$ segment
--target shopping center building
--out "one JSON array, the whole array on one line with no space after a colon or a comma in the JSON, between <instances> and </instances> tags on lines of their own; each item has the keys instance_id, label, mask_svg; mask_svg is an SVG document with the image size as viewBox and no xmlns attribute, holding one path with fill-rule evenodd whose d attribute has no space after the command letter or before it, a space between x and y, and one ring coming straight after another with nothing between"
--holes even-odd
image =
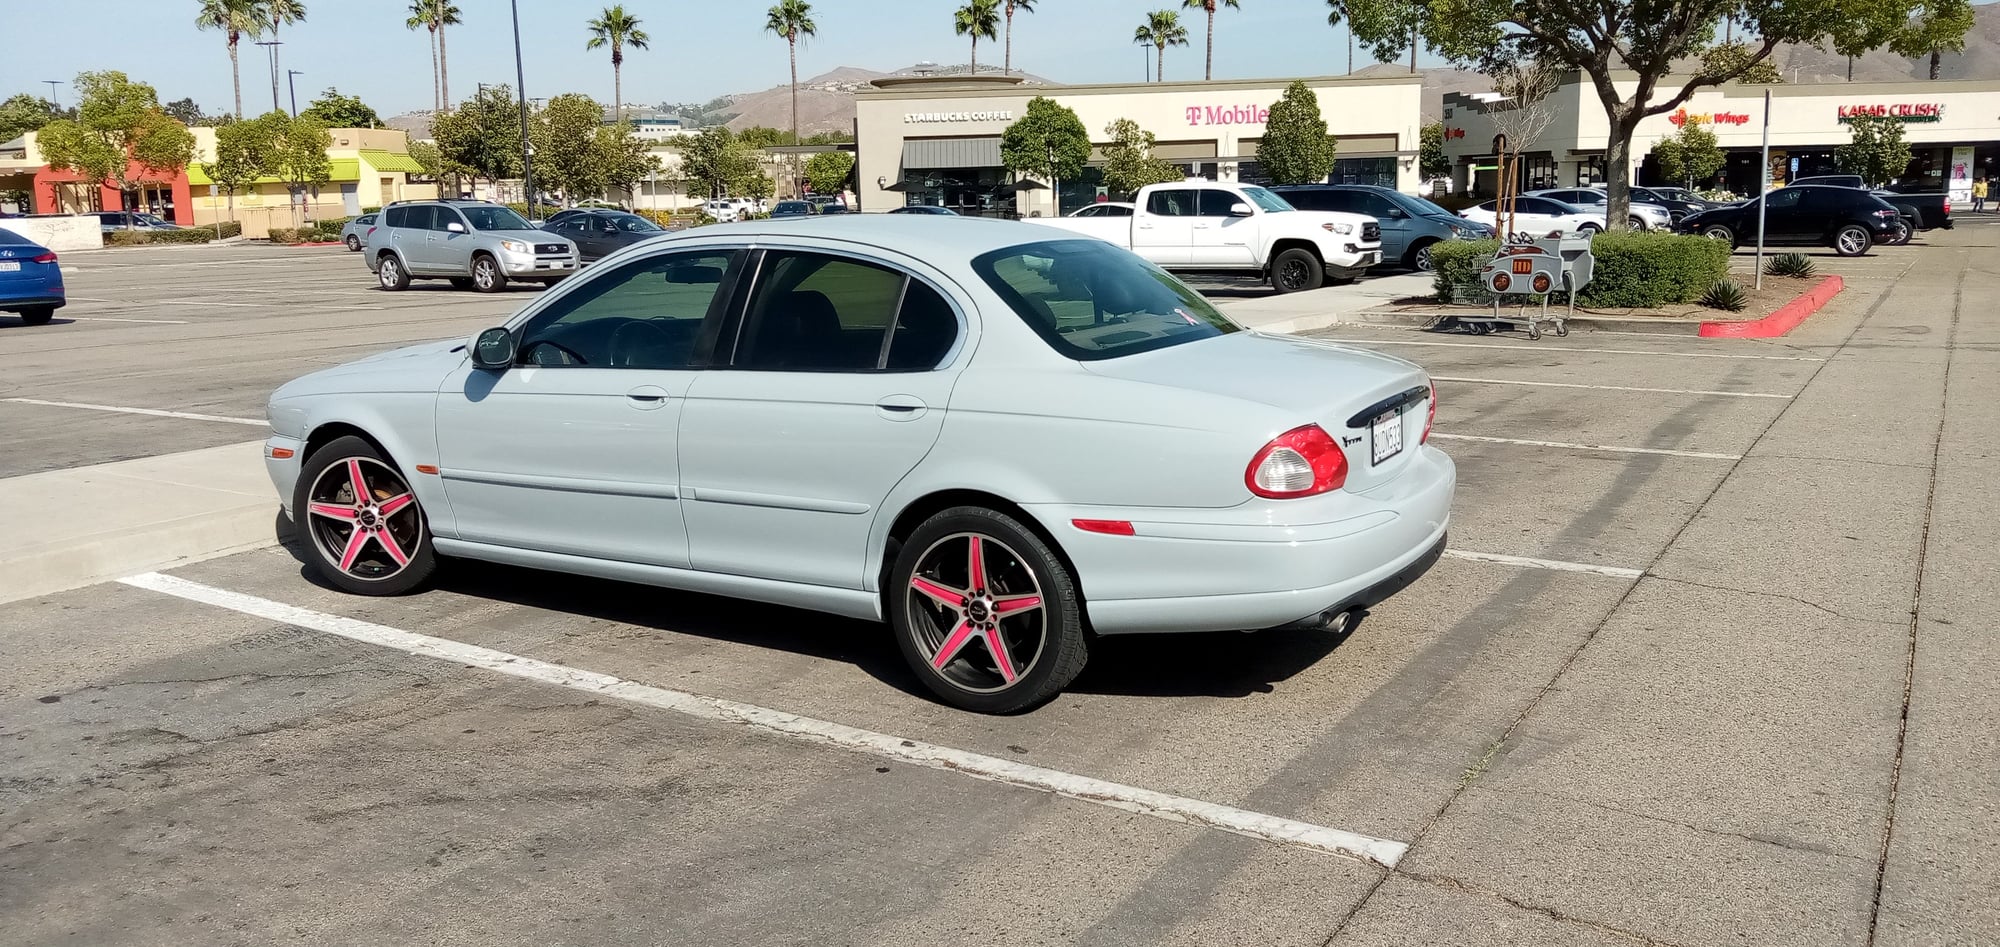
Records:
<instances>
[{"instance_id":1,"label":"shopping center building","mask_svg":"<svg viewBox=\"0 0 2000 947\"><path fill-rule=\"evenodd\" d=\"M907 204L941 205L966 214L1025 217L1054 215L1058 210L1046 182L1025 182L1001 162L1001 135L1035 96L1046 96L1075 111L1094 140L1092 163L1077 180L1060 181L1061 211L1068 212L1107 196L1099 169L1112 121L1130 119L1157 137L1154 154L1210 179L1264 183L1256 152L1270 108L1291 80L1242 80L1094 85L1034 85L1016 76L895 77L875 80L875 88L857 93L858 163L854 180L862 210L883 211ZM1417 163L1421 117L1421 80L1411 77L1306 79L1339 146L1333 181L1378 184L1414 192L1420 184Z\"/></svg>"},{"instance_id":2,"label":"shopping center building","mask_svg":"<svg viewBox=\"0 0 2000 947\"><path fill-rule=\"evenodd\" d=\"M1765 94L1770 91L1769 132L1772 178L1778 182L1837 172L1833 151L1851 140L1848 122L1856 114L1887 115L1900 121L1914 157L1904 178L1929 177L1944 191L1959 171L1957 191L1969 193L1970 181L2000 171L2000 80L1730 85L1699 90L1681 109L1642 120L1632 142L1633 181L1642 184L1684 184L1664 179L1649 151L1686 122L1699 122L1712 131L1728 160L1714 180L1694 182L1700 188L1722 188L1738 194L1756 194L1760 186L1759 163L1766 119ZM1609 123L1594 87L1580 76L1571 76L1542 104L1554 121L1534 141L1509 143L1508 151L1521 153L1523 185L1529 188L1582 186L1604 182ZM1493 195L1497 179L1495 110L1501 108L1492 94L1448 93L1443 100L1444 148L1451 165L1455 191L1471 185L1474 195ZM1631 95L1637 77L1627 75L1616 82L1620 95ZM1682 76L1661 81L1662 89L1677 90L1687 80Z\"/></svg>"}]
</instances>

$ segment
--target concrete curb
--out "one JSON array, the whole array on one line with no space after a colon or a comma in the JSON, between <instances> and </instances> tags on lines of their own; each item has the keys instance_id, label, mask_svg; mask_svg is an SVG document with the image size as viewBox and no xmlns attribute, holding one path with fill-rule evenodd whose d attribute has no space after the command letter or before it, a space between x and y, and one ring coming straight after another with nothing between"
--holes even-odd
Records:
<instances>
[{"instance_id":1,"label":"concrete curb","mask_svg":"<svg viewBox=\"0 0 2000 947\"><path fill-rule=\"evenodd\" d=\"M1844 288L1844 281L1840 275L1828 275L1813 287L1761 319L1735 322L1706 322L1701 324L1699 336L1713 338L1766 338L1783 336L1795 328L1809 316L1822 308Z\"/></svg>"},{"instance_id":2,"label":"concrete curb","mask_svg":"<svg viewBox=\"0 0 2000 947\"><path fill-rule=\"evenodd\" d=\"M1568 327L1575 330L1686 336L1696 336L1705 322L1697 319L1648 318L1642 319L1596 316L1578 316L1567 320ZM1441 317L1460 315L1454 312L1408 310L1404 311L1365 311L1351 314L1345 318L1330 320L1334 322L1358 325L1388 325L1424 327Z\"/></svg>"}]
</instances>

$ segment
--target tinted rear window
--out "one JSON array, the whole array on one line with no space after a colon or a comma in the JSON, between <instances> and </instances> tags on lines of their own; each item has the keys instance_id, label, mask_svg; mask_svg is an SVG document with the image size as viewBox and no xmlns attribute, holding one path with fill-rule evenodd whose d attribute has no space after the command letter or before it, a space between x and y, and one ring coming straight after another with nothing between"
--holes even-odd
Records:
<instances>
[{"instance_id":1,"label":"tinted rear window","mask_svg":"<svg viewBox=\"0 0 2000 947\"><path fill-rule=\"evenodd\" d=\"M1050 346L1069 359L1094 360L1133 354L1240 331L1240 327L1226 318L1201 296L1174 277L1129 251L1096 240L1056 240L1017 246L987 253L973 260L974 271Z\"/></svg>"}]
</instances>

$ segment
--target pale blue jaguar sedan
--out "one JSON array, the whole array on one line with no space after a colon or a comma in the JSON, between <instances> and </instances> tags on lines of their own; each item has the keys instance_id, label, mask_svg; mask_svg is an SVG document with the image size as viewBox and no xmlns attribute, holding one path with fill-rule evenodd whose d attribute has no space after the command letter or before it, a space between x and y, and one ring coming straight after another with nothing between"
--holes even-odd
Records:
<instances>
[{"instance_id":1,"label":"pale blue jaguar sedan","mask_svg":"<svg viewBox=\"0 0 2000 947\"><path fill-rule=\"evenodd\" d=\"M1119 247L1028 223L921 215L858 215L711 226L622 249L478 336L388 352L291 381L271 396L268 470L326 580L354 594L398 594L420 587L443 557L463 557L725 595L887 622L916 673L946 702L980 712L1013 712L1045 702L1073 681L1096 635L1340 625L1417 578L1442 554L1456 478L1452 461L1429 443L1435 389L1419 366L1377 353L1243 330L1176 278Z\"/></svg>"}]
</instances>

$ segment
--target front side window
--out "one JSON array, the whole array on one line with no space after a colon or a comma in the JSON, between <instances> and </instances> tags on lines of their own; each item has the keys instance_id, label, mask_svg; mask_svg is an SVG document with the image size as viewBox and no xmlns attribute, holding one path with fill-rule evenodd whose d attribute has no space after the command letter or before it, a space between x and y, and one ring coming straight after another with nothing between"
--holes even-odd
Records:
<instances>
[{"instance_id":1,"label":"front side window","mask_svg":"<svg viewBox=\"0 0 2000 947\"><path fill-rule=\"evenodd\" d=\"M927 370L934 368L958 337L958 319L948 303L930 286L895 269L864 261L802 251L773 251L766 254L742 326L734 366L752 371L859 372Z\"/></svg>"},{"instance_id":2,"label":"front side window","mask_svg":"<svg viewBox=\"0 0 2000 947\"><path fill-rule=\"evenodd\" d=\"M1240 203L1246 203L1242 198L1231 192L1223 190L1204 190L1199 192L1198 216L1210 218L1228 217L1233 206Z\"/></svg>"},{"instance_id":3,"label":"front side window","mask_svg":"<svg viewBox=\"0 0 2000 947\"><path fill-rule=\"evenodd\" d=\"M429 230L440 232L448 231L450 224L457 223L463 226L465 222L456 211L448 207L432 204L429 208L430 215Z\"/></svg>"},{"instance_id":4,"label":"front side window","mask_svg":"<svg viewBox=\"0 0 2000 947\"><path fill-rule=\"evenodd\" d=\"M677 369L692 367L701 326L718 304L719 292L738 254L733 251L701 251L655 256L627 263L608 273L592 277L532 318L522 329L518 359L522 364L546 367Z\"/></svg>"},{"instance_id":5,"label":"front side window","mask_svg":"<svg viewBox=\"0 0 2000 947\"><path fill-rule=\"evenodd\" d=\"M1042 339L1063 356L1080 360L1104 359L1142 352L1240 331L1238 327L1193 290L1162 269L1127 251L1096 240L1055 240L992 251L974 259L973 269Z\"/></svg>"},{"instance_id":6,"label":"front side window","mask_svg":"<svg viewBox=\"0 0 2000 947\"><path fill-rule=\"evenodd\" d=\"M509 208L502 206L486 205L464 207L471 229L488 231L495 230L527 230L534 229L525 219Z\"/></svg>"},{"instance_id":7,"label":"front side window","mask_svg":"<svg viewBox=\"0 0 2000 947\"><path fill-rule=\"evenodd\" d=\"M1798 206L1804 194L1804 189L1796 188L1780 189L1772 193L1766 198L1767 204L1767 210L1785 210Z\"/></svg>"}]
</instances>

